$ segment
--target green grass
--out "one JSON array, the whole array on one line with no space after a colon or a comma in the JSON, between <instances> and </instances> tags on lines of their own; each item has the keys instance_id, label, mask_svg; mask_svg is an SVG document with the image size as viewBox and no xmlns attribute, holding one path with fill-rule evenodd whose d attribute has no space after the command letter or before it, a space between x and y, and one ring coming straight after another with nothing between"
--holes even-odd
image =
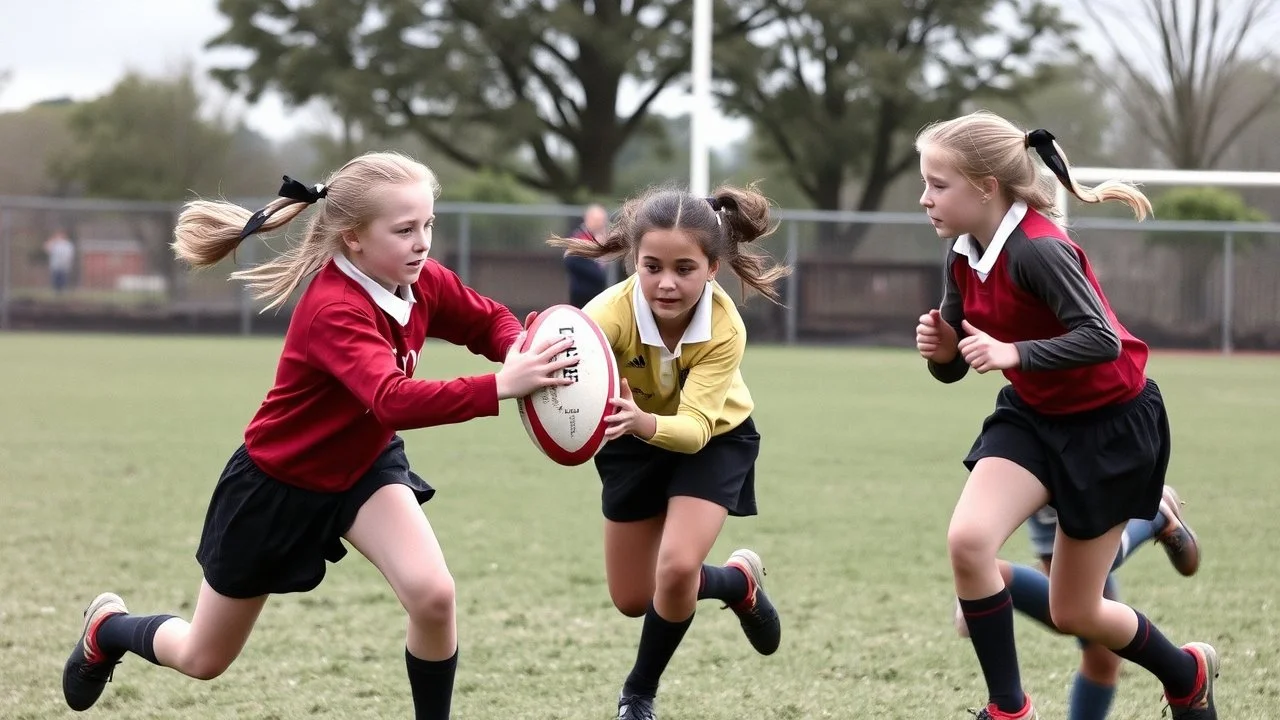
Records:
<instances>
[{"instance_id":1,"label":"green grass","mask_svg":"<svg viewBox=\"0 0 1280 720\"><path fill-rule=\"evenodd\" d=\"M705 602L665 678L659 705L663 720L961 717L984 696L973 651L954 632L944 529L965 476L959 462L993 399L1000 378L974 376L953 387L935 383L909 351L752 348L745 366L764 440L758 475L760 517L729 521L712 556L717 563L738 545L761 551L784 623L783 648L769 659L753 654L731 614ZM135 611L189 615L200 575L193 556L211 488L273 376L279 340L0 334L0 564L0 717L17 720L69 717L60 692L60 667L76 637L83 607L101 589L119 591ZM610 719L620 682L632 662L640 624L613 611L604 585L597 480L590 465L563 470L536 453L509 404L501 417L405 434L414 468L441 490L426 508L458 582L461 653L453 716L465 719ZM1192 580L1175 575L1159 548L1143 549L1120 573L1122 593L1177 641L1209 639L1224 657L1218 704L1225 719L1272 718L1280 698L1280 633L1276 627L1279 494L1275 490L1276 417L1280 416L1280 361L1156 355L1151 364L1173 414L1176 446L1171 477L1205 546L1205 565ZM402 657L404 614L378 572L353 551L314 593L273 598L241 658L223 677L203 684L129 656L93 713L114 718L383 718L412 716ZM1018 619L1022 673L1045 718L1064 718L1067 689L1078 657L1075 644ZM1112 717L1159 718L1160 689L1144 670L1128 666ZM444 376L474 372L486 363L450 346L430 346L421 373ZM1030 560L1023 532L1004 549L1008 559Z\"/></svg>"},{"instance_id":2,"label":"green grass","mask_svg":"<svg viewBox=\"0 0 1280 720\"><path fill-rule=\"evenodd\" d=\"M163 292L103 289L72 288L59 294L50 288L29 287L14 289L10 299L15 302L27 301L67 306L81 304L124 306L130 307L154 305L159 307L167 300Z\"/></svg>"}]
</instances>

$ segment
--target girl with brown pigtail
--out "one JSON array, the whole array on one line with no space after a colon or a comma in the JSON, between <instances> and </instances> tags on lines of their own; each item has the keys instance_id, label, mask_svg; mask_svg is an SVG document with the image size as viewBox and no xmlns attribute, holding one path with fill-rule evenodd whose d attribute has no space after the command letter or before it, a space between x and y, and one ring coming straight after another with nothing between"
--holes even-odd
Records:
<instances>
[{"instance_id":1,"label":"girl with brown pigtail","mask_svg":"<svg viewBox=\"0 0 1280 720\"><path fill-rule=\"evenodd\" d=\"M746 330L734 302L714 278L726 266L749 288L777 303L775 283L790 271L747 249L747 245L774 232L768 199L754 189L724 186L705 199L676 188L654 188L627 202L606 237L595 242L555 237L548 242L576 256L631 259L636 272L592 300L583 310L602 328L616 356L622 382L603 448L594 459L601 480L607 584L614 604L625 616L644 618L635 665L623 684L618 703L618 720L655 720L654 704L660 678L691 623L697 600L716 599L735 612L750 644L762 655L775 653L780 641L780 617L762 588L764 569L758 553L741 548L720 567L704 563L728 516L755 516L755 464L761 439L752 420L753 401L739 369L746 346Z\"/></svg>"}]
</instances>

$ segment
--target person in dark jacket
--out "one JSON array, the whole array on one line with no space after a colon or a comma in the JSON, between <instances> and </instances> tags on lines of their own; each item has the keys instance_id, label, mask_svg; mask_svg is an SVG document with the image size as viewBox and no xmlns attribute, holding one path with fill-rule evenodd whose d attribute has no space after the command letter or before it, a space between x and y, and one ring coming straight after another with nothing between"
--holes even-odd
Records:
<instances>
[{"instance_id":1,"label":"person in dark jacket","mask_svg":"<svg viewBox=\"0 0 1280 720\"><path fill-rule=\"evenodd\" d=\"M564 263L568 278L570 304L580 309L608 286L607 268L594 259L572 256L565 256ZM571 237L582 240L597 241L603 238L607 230L608 216L606 209L602 205L592 204L584 210L583 222L572 232Z\"/></svg>"}]
</instances>

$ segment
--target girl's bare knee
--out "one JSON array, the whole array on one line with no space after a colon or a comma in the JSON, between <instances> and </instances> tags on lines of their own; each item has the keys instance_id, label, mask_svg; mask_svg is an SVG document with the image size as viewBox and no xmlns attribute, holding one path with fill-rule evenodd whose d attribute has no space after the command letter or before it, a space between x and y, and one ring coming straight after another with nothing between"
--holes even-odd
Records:
<instances>
[{"instance_id":1,"label":"girl's bare knee","mask_svg":"<svg viewBox=\"0 0 1280 720\"><path fill-rule=\"evenodd\" d=\"M454 580L449 574L443 577L435 576L416 580L407 584L402 593L401 602L414 623L424 625L439 625L452 622L455 613L456 593Z\"/></svg>"},{"instance_id":2,"label":"girl's bare knee","mask_svg":"<svg viewBox=\"0 0 1280 720\"><path fill-rule=\"evenodd\" d=\"M235 656L228 656L206 650L197 650L184 656L178 669L184 674L194 679L208 681L217 678L227 670L235 660Z\"/></svg>"},{"instance_id":3,"label":"girl's bare knee","mask_svg":"<svg viewBox=\"0 0 1280 720\"><path fill-rule=\"evenodd\" d=\"M654 589L652 579L635 572L634 568L628 567L621 571L617 568L610 568L607 573L606 582L611 602L620 613L628 617L641 617L646 613L653 597Z\"/></svg>"},{"instance_id":4,"label":"girl's bare knee","mask_svg":"<svg viewBox=\"0 0 1280 720\"><path fill-rule=\"evenodd\" d=\"M953 569L958 574L974 574L986 571L995 564L999 544L992 541L986 529L974 523L953 523L949 529L947 537L948 550Z\"/></svg>"},{"instance_id":5,"label":"girl's bare knee","mask_svg":"<svg viewBox=\"0 0 1280 720\"><path fill-rule=\"evenodd\" d=\"M1090 637L1097 626L1100 615L1100 604L1072 604L1060 602L1055 604L1051 599L1050 608L1050 614L1053 625L1065 634L1086 638Z\"/></svg>"},{"instance_id":6,"label":"girl's bare knee","mask_svg":"<svg viewBox=\"0 0 1280 720\"><path fill-rule=\"evenodd\" d=\"M619 612L625 616L634 618L643 616L647 611L652 600L653 590L651 583L640 581L633 575L624 575L623 578L608 578L608 590L612 603Z\"/></svg>"},{"instance_id":7,"label":"girl's bare knee","mask_svg":"<svg viewBox=\"0 0 1280 720\"><path fill-rule=\"evenodd\" d=\"M702 565L701 558L684 557L677 554L659 557L656 572L656 592L660 594L683 595L697 592Z\"/></svg>"},{"instance_id":8,"label":"girl's bare knee","mask_svg":"<svg viewBox=\"0 0 1280 720\"><path fill-rule=\"evenodd\" d=\"M640 617L646 614L651 598L639 596L633 593L629 594L625 594L620 592L616 593L611 591L611 600L619 612L625 616L635 618Z\"/></svg>"}]
</instances>

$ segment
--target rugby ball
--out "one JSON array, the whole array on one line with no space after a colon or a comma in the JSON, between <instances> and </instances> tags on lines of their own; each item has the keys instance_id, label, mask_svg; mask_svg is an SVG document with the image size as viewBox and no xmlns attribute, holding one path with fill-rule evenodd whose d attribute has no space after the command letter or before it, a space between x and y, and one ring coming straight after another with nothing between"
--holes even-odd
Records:
<instances>
[{"instance_id":1,"label":"rugby ball","mask_svg":"<svg viewBox=\"0 0 1280 720\"><path fill-rule=\"evenodd\" d=\"M521 350L526 351L546 340L569 336L575 341L572 347L556 357L578 356L578 364L560 371L560 376L574 379L571 385L542 388L518 401L520 417L531 440L549 458L560 465L573 466L581 464L592 458L604 444L605 418L614 412L609 401L618 396L620 384L616 360L607 338L597 324L581 310L571 305L559 304L539 313L529 327Z\"/></svg>"}]
</instances>

